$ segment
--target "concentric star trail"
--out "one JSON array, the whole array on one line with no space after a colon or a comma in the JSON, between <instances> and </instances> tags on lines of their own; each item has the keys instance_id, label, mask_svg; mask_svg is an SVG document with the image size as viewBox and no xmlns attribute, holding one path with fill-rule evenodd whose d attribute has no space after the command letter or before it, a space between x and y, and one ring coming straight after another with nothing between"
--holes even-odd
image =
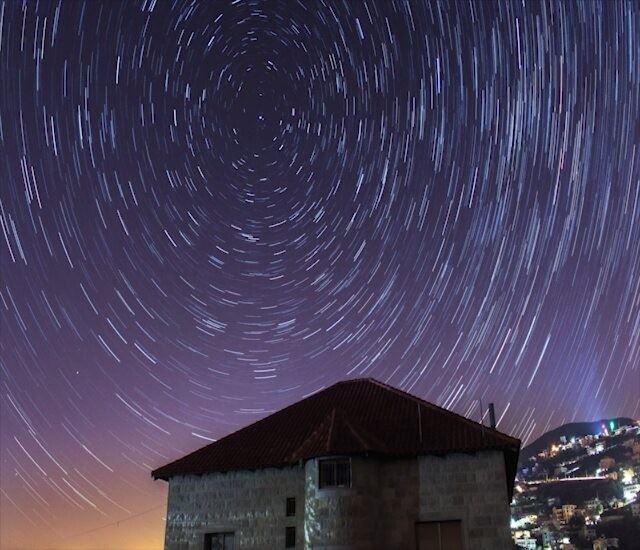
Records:
<instances>
[{"instance_id":1,"label":"concentric star trail","mask_svg":"<svg viewBox=\"0 0 640 550\"><path fill-rule=\"evenodd\" d=\"M28 2L0 1L0 177L2 461L2 546L77 547L159 548L162 540L161 505L166 489L148 478L151 469L342 378L372 376L478 420L480 400L496 402L500 429L526 440L566 421L640 414L640 4L636 2L289 1L181 2ZM93 530L147 510L136 529Z\"/></svg>"}]
</instances>

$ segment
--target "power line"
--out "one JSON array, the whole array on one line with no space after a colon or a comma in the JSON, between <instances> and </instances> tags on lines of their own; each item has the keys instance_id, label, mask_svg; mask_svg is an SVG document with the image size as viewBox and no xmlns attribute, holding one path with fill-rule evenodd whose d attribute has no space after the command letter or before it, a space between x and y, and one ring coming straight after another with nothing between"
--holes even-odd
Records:
<instances>
[{"instance_id":1,"label":"power line","mask_svg":"<svg viewBox=\"0 0 640 550\"><path fill-rule=\"evenodd\" d=\"M111 523L107 524L88 530L67 537L62 540L69 540L75 538L101 530L128 521L132 519L143 515L163 507L165 505L162 504L137 513Z\"/></svg>"}]
</instances>

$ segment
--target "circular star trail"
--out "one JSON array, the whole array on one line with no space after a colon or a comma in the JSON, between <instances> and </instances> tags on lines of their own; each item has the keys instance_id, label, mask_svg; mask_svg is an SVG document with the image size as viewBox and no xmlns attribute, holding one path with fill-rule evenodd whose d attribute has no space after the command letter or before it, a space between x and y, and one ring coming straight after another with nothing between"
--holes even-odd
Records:
<instances>
[{"instance_id":1,"label":"circular star trail","mask_svg":"<svg viewBox=\"0 0 640 550\"><path fill-rule=\"evenodd\" d=\"M499 428L527 441L561 422L640 413L640 10L635 2L487 2L315 1L145 2L0 2L0 212L2 260L2 545L81 547L99 544L122 548L160 547L165 487L148 479L150 469L342 378L372 376L479 420L479 401L497 403Z\"/></svg>"}]
</instances>

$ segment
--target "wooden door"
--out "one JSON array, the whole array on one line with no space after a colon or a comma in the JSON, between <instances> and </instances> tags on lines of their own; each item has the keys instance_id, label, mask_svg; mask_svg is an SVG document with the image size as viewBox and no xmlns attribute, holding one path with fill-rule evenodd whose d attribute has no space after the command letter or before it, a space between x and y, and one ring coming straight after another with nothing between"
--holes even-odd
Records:
<instances>
[{"instance_id":1,"label":"wooden door","mask_svg":"<svg viewBox=\"0 0 640 550\"><path fill-rule=\"evenodd\" d=\"M443 521L421 522L416 524L417 550L464 550L461 520L447 520Z\"/></svg>"}]
</instances>

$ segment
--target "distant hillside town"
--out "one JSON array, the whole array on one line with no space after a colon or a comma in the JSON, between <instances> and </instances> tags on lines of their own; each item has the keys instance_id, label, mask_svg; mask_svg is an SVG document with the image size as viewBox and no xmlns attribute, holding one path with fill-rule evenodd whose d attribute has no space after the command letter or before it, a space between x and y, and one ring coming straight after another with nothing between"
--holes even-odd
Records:
<instances>
[{"instance_id":1,"label":"distant hillside town","mask_svg":"<svg viewBox=\"0 0 640 550\"><path fill-rule=\"evenodd\" d=\"M511 508L511 530L516 547L529 550L640 549L640 421L624 418L617 418L593 423L568 424L546 434L522 450Z\"/></svg>"}]
</instances>

